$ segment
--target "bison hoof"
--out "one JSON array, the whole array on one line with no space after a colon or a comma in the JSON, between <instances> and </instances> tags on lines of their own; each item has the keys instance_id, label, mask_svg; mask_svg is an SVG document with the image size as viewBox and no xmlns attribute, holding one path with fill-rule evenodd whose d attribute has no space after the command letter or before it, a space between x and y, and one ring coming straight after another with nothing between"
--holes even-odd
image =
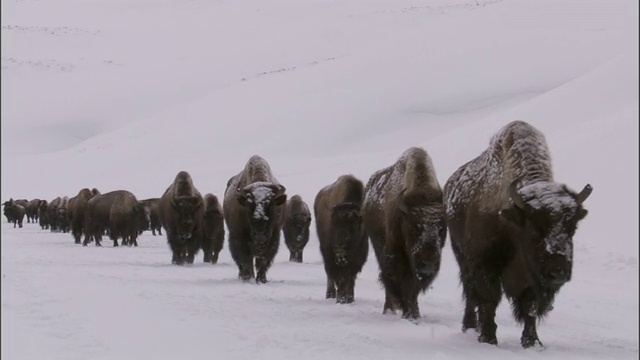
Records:
<instances>
[{"instance_id":1,"label":"bison hoof","mask_svg":"<svg viewBox=\"0 0 640 360\"><path fill-rule=\"evenodd\" d=\"M522 337L521 340L521 344L523 348L533 348L540 351L545 349L544 345L543 345L537 337Z\"/></svg>"},{"instance_id":2,"label":"bison hoof","mask_svg":"<svg viewBox=\"0 0 640 360\"><path fill-rule=\"evenodd\" d=\"M337 303L342 304L349 304L354 302L354 299L351 297L338 297L336 300Z\"/></svg>"},{"instance_id":3,"label":"bison hoof","mask_svg":"<svg viewBox=\"0 0 640 360\"><path fill-rule=\"evenodd\" d=\"M256 283L267 283L267 280L266 275L262 275L258 274L258 276L256 278Z\"/></svg>"},{"instance_id":4,"label":"bison hoof","mask_svg":"<svg viewBox=\"0 0 640 360\"><path fill-rule=\"evenodd\" d=\"M333 291L330 291L326 292L326 299L336 298L336 293L335 291L331 292Z\"/></svg>"},{"instance_id":5,"label":"bison hoof","mask_svg":"<svg viewBox=\"0 0 640 360\"><path fill-rule=\"evenodd\" d=\"M493 345L497 345L497 339L494 334L494 336L481 335L478 337L478 341L482 343L487 343Z\"/></svg>"}]
</instances>

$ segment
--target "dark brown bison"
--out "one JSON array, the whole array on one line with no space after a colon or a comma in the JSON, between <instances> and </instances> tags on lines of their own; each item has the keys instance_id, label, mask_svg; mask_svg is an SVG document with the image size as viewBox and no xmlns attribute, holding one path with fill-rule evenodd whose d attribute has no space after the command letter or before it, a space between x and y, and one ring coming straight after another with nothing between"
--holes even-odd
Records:
<instances>
[{"instance_id":1,"label":"dark brown bison","mask_svg":"<svg viewBox=\"0 0 640 360\"><path fill-rule=\"evenodd\" d=\"M287 201L285 209L285 221L283 227L283 231L285 243L290 252L290 261L295 262L302 263L303 259L303 251L309 240L309 229L311 221L311 214L309 208L299 195L295 194Z\"/></svg>"},{"instance_id":2,"label":"dark brown bison","mask_svg":"<svg viewBox=\"0 0 640 360\"><path fill-rule=\"evenodd\" d=\"M542 346L537 334L536 323L550 311L555 297L562 286L571 279L573 256L573 237L579 221L588 214L582 205L593 189L588 184L579 194L553 179L550 155L544 135L525 121L516 121L508 124L492 137L489 148L476 158L462 166L451 175L444 187L446 211L453 252L460 268L460 277L466 304L461 329L480 327L478 341L497 345L495 313L503 292L510 301L515 319L524 325L521 341L523 347Z\"/></svg>"},{"instance_id":3,"label":"dark brown bison","mask_svg":"<svg viewBox=\"0 0 640 360\"><path fill-rule=\"evenodd\" d=\"M138 247L137 238L142 229L145 225L147 219L144 204L140 203L134 195L127 191L122 191L119 195L115 197L109 211L109 238L114 241L114 246L118 246L118 239L122 239L122 245Z\"/></svg>"},{"instance_id":4,"label":"dark brown bison","mask_svg":"<svg viewBox=\"0 0 640 360\"><path fill-rule=\"evenodd\" d=\"M149 228L152 232L152 235L155 236L157 231L157 235L162 235L161 229L162 227L159 216L159 204L160 198L152 198L148 199L140 200L144 205L149 217L148 220L149 224Z\"/></svg>"},{"instance_id":5,"label":"dark brown bison","mask_svg":"<svg viewBox=\"0 0 640 360\"><path fill-rule=\"evenodd\" d=\"M202 225L203 234L202 238L201 247L204 253L204 262L209 262L213 264L217 263L219 256L219 254L223 247L225 234L222 207L217 197L212 194L206 194L204 197L204 215Z\"/></svg>"},{"instance_id":6,"label":"dark brown bison","mask_svg":"<svg viewBox=\"0 0 640 360\"><path fill-rule=\"evenodd\" d=\"M46 200L41 200L38 204L38 220L41 227L41 229L49 229L50 225L50 223L49 216L47 212L48 206L48 201Z\"/></svg>"},{"instance_id":7,"label":"dark brown bison","mask_svg":"<svg viewBox=\"0 0 640 360\"><path fill-rule=\"evenodd\" d=\"M233 259L239 269L239 275L242 280L247 281L255 277L257 283L267 283L266 274L271 265L279 247L280 233L284 220L284 205L286 201L285 187L280 184L274 176L267 161L259 156L255 155L250 158L241 172L229 179L225 192L223 204L224 217L229 233L229 248ZM257 272L257 277L254 271L254 259Z\"/></svg>"},{"instance_id":8,"label":"dark brown bison","mask_svg":"<svg viewBox=\"0 0 640 360\"><path fill-rule=\"evenodd\" d=\"M13 223L14 227L18 226L19 228L23 228L23 220L26 214L26 210L24 206L18 204L16 200L11 199L3 203L4 209L4 213L9 223Z\"/></svg>"},{"instance_id":9,"label":"dark brown bison","mask_svg":"<svg viewBox=\"0 0 640 360\"><path fill-rule=\"evenodd\" d=\"M110 223L111 209L115 201L120 197L126 196L131 193L125 190L118 190L92 196L86 203L85 218L85 225L84 232L85 238L83 242L83 246L87 246L89 242L94 241L96 246L101 246L102 237L105 232L111 233ZM113 245L114 247L119 245L116 238Z\"/></svg>"},{"instance_id":10,"label":"dark brown bison","mask_svg":"<svg viewBox=\"0 0 640 360\"><path fill-rule=\"evenodd\" d=\"M200 193L193 184L192 179L188 172L182 171L178 173L173 182L166 190L160 199L159 206L159 213L161 222L165 230L168 243L172 251L172 264L181 265L185 263L193 264L196 254L199 249L202 235L202 221L204 210L204 202Z\"/></svg>"},{"instance_id":11,"label":"dark brown bison","mask_svg":"<svg viewBox=\"0 0 640 360\"><path fill-rule=\"evenodd\" d=\"M443 193L438 181L432 161L426 151L420 148L412 147L405 151L399 159L392 165L376 172L371 176L366 186L366 194L364 208L364 221L366 230L371 240L380 270L380 279L385 289L385 301L382 313L401 311L403 318L414 320L420 319L418 296L426 291L439 273L442 249L445 243L447 230L443 202Z\"/></svg>"},{"instance_id":12,"label":"dark brown bison","mask_svg":"<svg viewBox=\"0 0 640 360\"><path fill-rule=\"evenodd\" d=\"M77 195L71 198L69 201L68 211L71 231L75 244L81 244L82 235L84 234L85 222L85 218L87 203L93 196L101 194L94 188L95 192L86 188L84 188L79 191Z\"/></svg>"},{"instance_id":13,"label":"dark brown bison","mask_svg":"<svg viewBox=\"0 0 640 360\"><path fill-rule=\"evenodd\" d=\"M327 277L327 283L326 298L336 298L337 303L352 303L354 299L355 279L367 260L369 247L366 233L362 221L362 213L361 209L364 197L364 186L361 181L351 175L342 175L335 182L321 189L315 197L314 206L314 214L316 222L316 228Z\"/></svg>"},{"instance_id":14,"label":"dark brown bison","mask_svg":"<svg viewBox=\"0 0 640 360\"><path fill-rule=\"evenodd\" d=\"M57 209L62 201L62 197L57 197L48 203L46 212L49 224L50 231L55 232L60 232L59 219Z\"/></svg>"},{"instance_id":15,"label":"dark brown bison","mask_svg":"<svg viewBox=\"0 0 640 360\"><path fill-rule=\"evenodd\" d=\"M69 201L69 197L67 196L62 197L60 202L56 208L55 212L56 220L56 224L59 230L65 233L69 232L70 228L70 220L68 211Z\"/></svg>"},{"instance_id":16,"label":"dark brown bison","mask_svg":"<svg viewBox=\"0 0 640 360\"><path fill-rule=\"evenodd\" d=\"M36 198L29 201L25 207L27 220L28 223L36 223L38 220L38 204L39 204L41 200Z\"/></svg>"}]
</instances>

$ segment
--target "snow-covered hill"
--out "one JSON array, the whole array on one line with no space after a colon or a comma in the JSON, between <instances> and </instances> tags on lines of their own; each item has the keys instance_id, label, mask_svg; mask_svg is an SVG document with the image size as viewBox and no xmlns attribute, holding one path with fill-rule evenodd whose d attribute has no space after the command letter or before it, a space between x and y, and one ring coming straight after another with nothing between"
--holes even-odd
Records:
<instances>
[{"instance_id":1,"label":"snow-covered hill","mask_svg":"<svg viewBox=\"0 0 640 360\"><path fill-rule=\"evenodd\" d=\"M384 298L372 253L356 284L356 302L343 306L324 299L325 276L314 230L302 264L290 263L283 243L266 285L242 284L225 245L219 265L204 265L200 254L195 266L173 267L164 237L142 236L139 248L83 247L74 245L70 235L50 233L31 223L19 230L2 221L2 356L11 359L48 359L297 358L402 359L525 358L638 358L638 2L630 0L301 0L232 1L176 0L61 0L57 1L11 0L3 2L1 40L2 198L51 198L76 194L81 187L98 187L102 192L126 188L141 198L160 196L180 169L189 171L200 191L221 195L227 182L254 153L265 157L289 195L298 193L311 205L318 190L348 172L366 181L373 172L391 164L410 146L423 146L432 156L441 185L456 169L488 147L490 137L510 120L526 120L545 133L553 157L556 180L578 190L589 182L595 189L584 205L590 212L575 234L574 276L558 295L553 312L540 324L539 335L547 349L541 352L520 349L521 326L513 320L506 300L497 311L499 347L477 343L474 334L460 332L463 306L456 265L447 240L442 269L431 290L419 298L423 319L417 326L399 317L381 315Z\"/></svg>"}]
</instances>

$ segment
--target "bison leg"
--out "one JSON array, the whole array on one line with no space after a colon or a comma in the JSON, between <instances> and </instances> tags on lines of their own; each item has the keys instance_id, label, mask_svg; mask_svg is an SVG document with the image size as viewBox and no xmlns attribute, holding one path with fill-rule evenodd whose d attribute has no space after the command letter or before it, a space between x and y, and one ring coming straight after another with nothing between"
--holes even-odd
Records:
<instances>
[{"instance_id":1,"label":"bison leg","mask_svg":"<svg viewBox=\"0 0 640 360\"><path fill-rule=\"evenodd\" d=\"M255 262L257 273L256 279L256 283L266 283L267 281L266 273L268 268L267 261L268 260L263 257L256 257Z\"/></svg>"},{"instance_id":2,"label":"bison leg","mask_svg":"<svg viewBox=\"0 0 640 360\"><path fill-rule=\"evenodd\" d=\"M326 299L335 298L337 297L336 288L336 283L334 279L328 274L327 275L327 284L326 295Z\"/></svg>"},{"instance_id":3,"label":"bison leg","mask_svg":"<svg viewBox=\"0 0 640 360\"><path fill-rule=\"evenodd\" d=\"M161 228L162 227L158 227L157 231L158 229L158 234L161 235L162 235Z\"/></svg>"},{"instance_id":4,"label":"bison leg","mask_svg":"<svg viewBox=\"0 0 640 360\"><path fill-rule=\"evenodd\" d=\"M244 263L246 264L238 264L239 270L239 276L244 282L248 281L254 277L254 272L252 264L248 264Z\"/></svg>"},{"instance_id":5,"label":"bison leg","mask_svg":"<svg viewBox=\"0 0 640 360\"><path fill-rule=\"evenodd\" d=\"M300 250L292 250L294 251L290 251L290 257L289 261L293 262L302 263L302 251Z\"/></svg>"},{"instance_id":6,"label":"bison leg","mask_svg":"<svg viewBox=\"0 0 640 360\"><path fill-rule=\"evenodd\" d=\"M416 291L414 286L407 284L407 286L404 286L402 290L402 302L403 313L402 317L406 319L413 320L417 320L421 317L417 300L418 296L418 292Z\"/></svg>"},{"instance_id":7,"label":"bison leg","mask_svg":"<svg viewBox=\"0 0 640 360\"><path fill-rule=\"evenodd\" d=\"M462 331L465 332L469 329L478 329L478 322L476 309L477 307L477 302L468 295L466 295L465 311L462 323Z\"/></svg>"},{"instance_id":8,"label":"bison leg","mask_svg":"<svg viewBox=\"0 0 640 360\"><path fill-rule=\"evenodd\" d=\"M214 253L211 258L211 264L216 264L218 262L219 256L219 250L218 252L214 252Z\"/></svg>"},{"instance_id":9,"label":"bison leg","mask_svg":"<svg viewBox=\"0 0 640 360\"><path fill-rule=\"evenodd\" d=\"M497 327L495 321L495 312L502 296L500 283L496 279L490 278L481 273L478 273L478 278L476 278L475 295L478 294L479 309L480 335L477 340L480 342L497 345L496 331Z\"/></svg>"}]
</instances>

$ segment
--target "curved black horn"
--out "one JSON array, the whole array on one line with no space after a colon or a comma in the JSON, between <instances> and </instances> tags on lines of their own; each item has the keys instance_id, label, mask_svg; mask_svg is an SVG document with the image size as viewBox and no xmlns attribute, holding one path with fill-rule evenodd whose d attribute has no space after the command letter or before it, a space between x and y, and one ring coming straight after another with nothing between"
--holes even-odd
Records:
<instances>
[{"instance_id":1,"label":"curved black horn","mask_svg":"<svg viewBox=\"0 0 640 360\"><path fill-rule=\"evenodd\" d=\"M509 195L517 207L523 210L526 208L525 202L524 201L518 192L517 193L516 184L523 178L519 178L515 180L509 185Z\"/></svg>"},{"instance_id":2,"label":"curved black horn","mask_svg":"<svg viewBox=\"0 0 640 360\"><path fill-rule=\"evenodd\" d=\"M576 196L576 200L577 204L580 204L586 200L590 195L593 189L591 185L589 184L587 184L580 193Z\"/></svg>"},{"instance_id":3,"label":"curved black horn","mask_svg":"<svg viewBox=\"0 0 640 360\"><path fill-rule=\"evenodd\" d=\"M405 193L407 189L405 188L401 190L396 199L396 202L399 209L404 213L409 213L409 209L407 207L405 202L404 201L404 193Z\"/></svg>"},{"instance_id":4,"label":"curved black horn","mask_svg":"<svg viewBox=\"0 0 640 360\"><path fill-rule=\"evenodd\" d=\"M283 185L277 184L273 184L268 186L273 190L275 196L276 195L277 195L285 193L286 189Z\"/></svg>"}]
</instances>

